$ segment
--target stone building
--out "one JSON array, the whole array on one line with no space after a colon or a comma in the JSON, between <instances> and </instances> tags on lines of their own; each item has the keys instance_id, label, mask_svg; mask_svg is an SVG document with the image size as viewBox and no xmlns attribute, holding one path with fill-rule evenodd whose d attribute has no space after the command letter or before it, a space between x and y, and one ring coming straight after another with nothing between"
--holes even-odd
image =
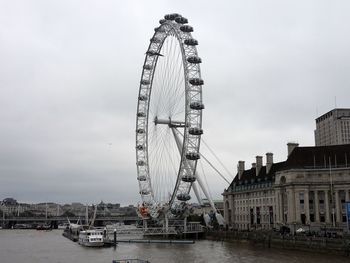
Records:
<instances>
[{"instance_id":1,"label":"stone building","mask_svg":"<svg viewBox=\"0 0 350 263\"><path fill-rule=\"evenodd\" d=\"M28 204L19 203L13 198L5 198L4 200L0 202L0 211L1 211L6 215L10 215L15 216L13 215L18 215L30 209Z\"/></svg>"},{"instance_id":2,"label":"stone building","mask_svg":"<svg viewBox=\"0 0 350 263\"><path fill-rule=\"evenodd\" d=\"M316 129L314 133L315 135L315 145L318 146L334 145L341 144L350 144L350 109L334 109L326 113L316 119Z\"/></svg>"},{"instance_id":3,"label":"stone building","mask_svg":"<svg viewBox=\"0 0 350 263\"><path fill-rule=\"evenodd\" d=\"M288 157L285 162L273 163L273 153L266 153L266 165L263 167L261 155L256 157L256 161L249 170L245 170L243 161L239 161L237 174L231 184L223 193L224 199L225 219L228 227L236 229L265 229L278 228L282 226L294 227L305 226L316 230L322 227L331 226L346 229L346 218L345 203L349 201L350 181L350 144L344 145L305 147L299 147L298 144L288 143Z\"/></svg>"}]
</instances>

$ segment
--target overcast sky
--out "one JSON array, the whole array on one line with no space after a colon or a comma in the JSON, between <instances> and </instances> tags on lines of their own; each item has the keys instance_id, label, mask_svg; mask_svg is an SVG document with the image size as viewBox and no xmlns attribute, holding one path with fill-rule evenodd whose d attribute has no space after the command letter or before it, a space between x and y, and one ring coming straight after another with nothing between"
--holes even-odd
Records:
<instances>
[{"instance_id":1,"label":"overcast sky","mask_svg":"<svg viewBox=\"0 0 350 263\"><path fill-rule=\"evenodd\" d=\"M350 1L293 0L289 1L246 0L208 1L141 1L92 1L82 0L32 1L0 0L0 198L13 197L22 202L38 202L53 201L61 203L76 201L87 203L95 203L100 201L136 204L140 201L135 164L135 125L137 96L144 55L155 28L165 13L177 12L186 17L194 28L193 36L199 41L198 52L203 61L201 68L204 81L203 94L205 105L203 125L204 133L203 137L229 170L235 174L238 160L245 160L247 169L257 156L272 151L276 162L285 160L287 153L286 142L293 141L305 146L314 144L315 117L336 107L350 107ZM219 176L208 171L206 175L213 198L218 199L227 185Z\"/></svg>"}]
</instances>

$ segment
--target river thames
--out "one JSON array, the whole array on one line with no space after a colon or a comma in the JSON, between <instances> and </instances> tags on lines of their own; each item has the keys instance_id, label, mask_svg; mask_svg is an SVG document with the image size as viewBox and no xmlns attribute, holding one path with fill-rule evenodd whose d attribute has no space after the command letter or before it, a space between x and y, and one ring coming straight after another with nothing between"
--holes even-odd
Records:
<instances>
[{"instance_id":1,"label":"river thames","mask_svg":"<svg viewBox=\"0 0 350 263\"><path fill-rule=\"evenodd\" d=\"M242 244L200 240L191 245L175 244L141 244L119 243L116 248L86 248L63 237L60 230L49 231L25 230L0 230L0 263L7 263L111 263L113 259L136 258L148 260L152 263L157 263L164 262L168 263L183 262L216 262L220 263L245 262L267 262L271 263L284 262L305 262L309 263L313 262L322 263L330 262L334 263L341 262L347 262L350 258L343 256L325 255L321 254L288 250L260 248L247 244Z\"/></svg>"}]
</instances>

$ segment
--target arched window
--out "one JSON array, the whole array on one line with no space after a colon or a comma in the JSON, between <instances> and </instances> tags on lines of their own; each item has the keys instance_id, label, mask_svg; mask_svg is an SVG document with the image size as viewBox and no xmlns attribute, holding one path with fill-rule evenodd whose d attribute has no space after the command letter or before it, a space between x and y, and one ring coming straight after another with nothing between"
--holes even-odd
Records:
<instances>
[{"instance_id":1,"label":"arched window","mask_svg":"<svg viewBox=\"0 0 350 263\"><path fill-rule=\"evenodd\" d=\"M286 184L286 180L285 176L282 176L280 179L280 184L283 184L281 185Z\"/></svg>"}]
</instances>

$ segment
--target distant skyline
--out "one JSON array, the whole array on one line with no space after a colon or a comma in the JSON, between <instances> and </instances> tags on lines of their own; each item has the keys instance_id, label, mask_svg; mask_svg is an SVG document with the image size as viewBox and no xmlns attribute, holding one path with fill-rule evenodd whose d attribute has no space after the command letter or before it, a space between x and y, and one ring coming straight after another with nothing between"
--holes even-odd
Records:
<instances>
[{"instance_id":1,"label":"distant skyline","mask_svg":"<svg viewBox=\"0 0 350 263\"><path fill-rule=\"evenodd\" d=\"M205 107L203 114L204 138L232 174L236 174L236 165L239 160L245 160L247 169L257 156L268 152L274 152L274 162L286 160L287 154L287 142L292 141L304 146L314 146L315 118L333 108L350 108L350 30L349 1L301 0L279 1L258 0L242 1L134 1L40 1L0 0L0 199L12 197L22 202L97 203L101 201L126 205L140 202L135 163L135 128L137 95L145 52L159 20L166 14L175 12L183 15L194 28L193 36L199 41L198 52L203 61L201 68L204 81L203 96ZM209 170L206 177L214 199L219 199L227 183Z\"/></svg>"}]
</instances>

